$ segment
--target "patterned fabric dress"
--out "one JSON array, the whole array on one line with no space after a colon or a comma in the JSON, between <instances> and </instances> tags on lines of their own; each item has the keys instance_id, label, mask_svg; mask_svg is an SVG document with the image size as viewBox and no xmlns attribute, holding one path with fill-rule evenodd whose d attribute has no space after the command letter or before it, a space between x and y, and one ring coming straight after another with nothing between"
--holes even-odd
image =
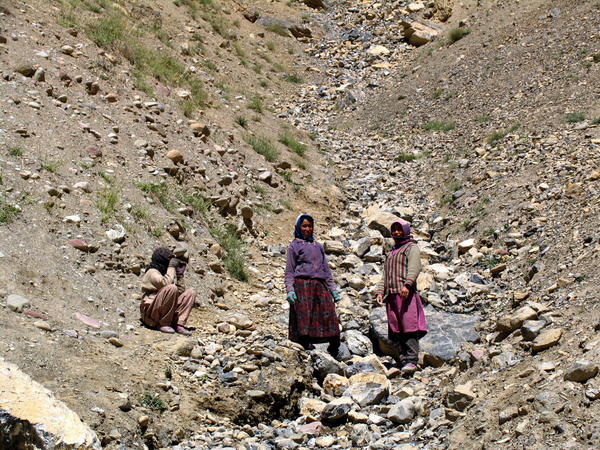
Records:
<instances>
[{"instance_id":1,"label":"patterned fabric dress","mask_svg":"<svg viewBox=\"0 0 600 450\"><path fill-rule=\"evenodd\" d=\"M289 338L294 342L300 343L301 336L309 336L312 342L326 342L331 338L339 335L339 322L335 310L335 303L323 280L315 279L294 278L294 282L297 299L290 307L289 316Z\"/></svg>"}]
</instances>

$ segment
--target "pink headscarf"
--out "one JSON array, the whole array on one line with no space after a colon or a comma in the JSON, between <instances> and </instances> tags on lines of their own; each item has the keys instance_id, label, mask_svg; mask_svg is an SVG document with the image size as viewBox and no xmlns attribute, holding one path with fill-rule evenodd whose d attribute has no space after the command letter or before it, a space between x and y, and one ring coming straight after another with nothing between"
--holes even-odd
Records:
<instances>
[{"instance_id":1,"label":"pink headscarf","mask_svg":"<svg viewBox=\"0 0 600 450\"><path fill-rule=\"evenodd\" d=\"M400 225L402 230L403 235L399 237L393 237L395 244L395 248L399 247L403 244L413 239L410 228L410 223L407 222L401 219L393 222L390 227L390 232L396 224Z\"/></svg>"}]
</instances>

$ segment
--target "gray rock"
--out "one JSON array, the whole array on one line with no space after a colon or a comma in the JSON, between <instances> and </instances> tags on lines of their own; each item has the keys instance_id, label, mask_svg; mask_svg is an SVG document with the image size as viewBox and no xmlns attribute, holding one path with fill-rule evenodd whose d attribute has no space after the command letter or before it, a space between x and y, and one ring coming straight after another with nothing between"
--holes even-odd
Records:
<instances>
[{"instance_id":1,"label":"gray rock","mask_svg":"<svg viewBox=\"0 0 600 450\"><path fill-rule=\"evenodd\" d=\"M375 366L369 361L363 361L347 366L344 370L344 374L346 377L350 377L359 373L377 373L379 372Z\"/></svg>"},{"instance_id":2,"label":"gray rock","mask_svg":"<svg viewBox=\"0 0 600 450\"><path fill-rule=\"evenodd\" d=\"M372 435L369 429L368 425L359 423L355 425L350 433L350 438L354 447L359 448L368 448L369 444L372 439Z\"/></svg>"},{"instance_id":3,"label":"gray rock","mask_svg":"<svg viewBox=\"0 0 600 450\"><path fill-rule=\"evenodd\" d=\"M358 241L358 243L353 247L353 251L357 256L362 258L369 250L371 243L372 242L370 237L366 236Z\"/></svg>"},{"instance_id":4,"label":"gray rock","mask_svg":"<svg viewBox=\"0 0 600 450\"><path fill-rule=\"evenodd\" d=\"M310 352L314 374L318 377L323 378L328 374L331 373L342 375L343 371L340 363L333 358L332 356L325 352L316 350Z\"/></svg>"},{"instance_id":5,"label":"gray rock","mask_svg":"<svg viewBox=\"0 0 600 450\"><path fill-rule=\"evenodd\" d=\"M373 352L373 346L371 341L365 336L357 330L349 330L344 333L344 339L350 353L361 356L367 356Z\"/></svg>"},{"instance_id":6,"label":"gray rock","mask_svg":"<svg viewBox=\"0 0 600 450\"><path fill-rule=\"evenodd\" d=\"M379 404L389 393L388 386L377 382L362 382L350 385L346 390L343 395L351 398L362 407Z\"/></svg>"},{"instance_id":7,"label":"gray rock","mask_svg":"<svg viewBox=\"0 0 600 450\"><path fill-rule=\"evenodd\" d=\"M351 409L354 402L351 399L342 397L334 400L326 405L321 413L322 419L327 420L337 420L341 419L346 416Z\"/></svg>"},{"instance_id":8,"label":"gray rock","mask_svg":"<svg viewBox=\"0 0 600 450\"><path fill-rule=\"evenodd\" d=\"M535 339L539 334L546 324L545 320L528 320L523 323L521 328L521 332L523 339L527 341L531 341Z\"/></svg>"},{"instance_id":9,"label":"gray rock","mask_svg":"<svg viewBox=\"0 0 600 450\"><path fill-rule=\"evenodd\" d=\"M23 310L31 307L31 303L28 299L17 294L12 294L7 297L7 307L13 311L18 312L23 312Z\"/></svg>"},{"instance_id":10,"label":"gray rock","mask_svg":"<svg viewBox=\"0 0 600 450\"><path fill-rule=\"evenodd\" d=\"M415 412L415 406L413 402L408 399L404 399L396 404L388 411L387 416L388 419L395 423L404 424L409 423L413 419Z\"/></svg>"},{"instance_id":11,"label":"gray rock","mask_svg":"<svg viewBox=\"0 0 600 450\"><path fill-rule=\"evenodd\" d=\"M433 357L442 361L450 361L460 351L461 343L467 341L480 319L479 315L464 315L444 312L435 310L432 306L428 305L424 309L428 330L428 334L420 340L420 349ZM369 319L371 327L371 334L379 345L380 350L385 354L398 358L397 346L387 339L387 319L384 307L372 309L369 315Z\"/></svg>"},{"instance_id":12,"label":"gray rock","mask_svg":"<svg viewBox=\"0 0 600 450\"><path fill-rule=\"evenodd\" d=\"M265 171L258 176L259 180L264 182L268 184L271 184L272 178L272 173L268 171Z\"/></svg>"},{"instance_id":13,"label":"gray rock","mask_svg":"<svg viewBox=\"0 0 600 450\"><path fill-rule=\"evenodd\" d=\"M591 378L596 376L598 372L598 365L594 362L587 360L578 360L573 363L567 370L565 374L564 379L568 381L582 382L586 381Z\"/></svg>"}]
</instances>

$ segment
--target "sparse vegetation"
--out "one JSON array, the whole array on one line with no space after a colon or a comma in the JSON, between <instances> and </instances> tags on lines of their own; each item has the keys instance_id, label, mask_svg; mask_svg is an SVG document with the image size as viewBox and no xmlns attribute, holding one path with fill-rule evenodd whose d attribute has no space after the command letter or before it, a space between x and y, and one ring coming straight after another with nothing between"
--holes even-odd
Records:
<instances>
[{"instance_id":1,"label":"sparse vegetation","mask_svg":"<svg viewBox=\"0 0 600 450\"><path fill-rule=\"evenodd\" d=\"M257 95L255 95L250 99L248 103L248 107L258 113L262 113L264 109L264 105L263 101L261 97Z\"/></svg>"},{"instance_id":2,"label":"sparse vegetation","mask_svg":"<svg viewBox=\"0 0 600 450\"><path fill-rule=\"evenodd\" d=\"M301 156L304 156L308 149L307 145L297 140L295 137L288 133L280 136L278 141L280 142L288 147L297 154Z\"/></svg>"},{"instance_id":3,"label":"sparse vegetation","mask_svg":"<svg viewBox=\"0 0 600 450\"><path fill-rule=\"evenodd\" d=\"M454 122L431 120L422 126L423 129L433 131L441 131L445 132L453 130L455 126Z\"/></svg>"},{"instance_id":4,"label":"sparse vegetation","mask_svg":"<svg viewBox=\"0 0 600 450\"><path fill-rule=\"evenodd\" d=\"M41 162L40 166L45 170L52 173L56 172L56 170L64 163L60 160L54 159L49 159L51 160L46 160L42 162Z\"/></svg>"},{"instance_id":5,"label":"sparse vegetation","mask_svg":"<svg viewBox=\"0 0 600 450\"><path fill-rule=\"evenodd\" d=\"M450 31L447 39L448 45L451 45L459 40L463 38L467 35L471 33L471 29L467 28L455 28Z\"/></svg>"},{"instance_id":6,"label":"sparse vegetation","mask_svg":"<svg viewBox=\"0 0 600 450\"><path fill-rule=\"evenodd\" d=\"M116 186L112 186L107 188L101 189L98 194L96 205L101 212L103 213L101 219L102 223L106 223L110 218L117 210L117 205L119 201L120 197L120 191Z\"/></svg>"},{"instance_id":7,"label":"sparse vegetation","mask_svg":"<svg viewBox=\"0 0 600 450\"><path fill-rule=\"evenodd\" d=\"M520 126L519 124L514 124L511 128L503 130L498 131L498 130L492 132L488 137L487 142L490 144L495 146L501 140L508 134L517 130Z\"/></svg>"},{"instance_id":8,"label":"sparse vegetation","mask_svg":"<svg viewBox=\"0 0 600 450\"><path fill-rule=\"evenodd\" d=\"M266 46L268 50L273 51L276 49L276 44L274 42L270 41L266 43Z\"/></svg>"},{"instance_id":9,"label":"sparse vegetation","mask_svg":"<svg viewBox=\"0 0 600 450\"><path fill-rule=\"evenodd\" d=\"M571 123L576 123L581 122L585 120L585 114L582 112L572 112L566 114L565 117L566 122Z\"/></svg>"},{"instance_id":10,"label":"sparse vegetation","mask_svg":"<svg viewBox=\"0 0 600 450\"><path fill-rule=\"evenodd\" d=\"M476 122L479 123L485 123L491 120L491 118L490 117L486 115L487 116L480 116L476 118Z\"/></svg>"},{"instance_id":11,"label":"sparse vegetation","mask_svg":"<svg viewBox=\"0 0 600 450\"><path fill-rule=\"evenodd\" d=\"M285 81L287 81L293 83L302 83L303 79L299 75L295 74L288 74L287 76L286 74Z\"/></svg>"},{"instance_id":12,"label":"sparse vegetation","mask_svg":"<svg viewBox=\"0 0 600 450\"><path fill-rule=\"evenodd\" d=\"M243 116L237 116L236 118L236 122L241 126L244 128L246 128L248 123L246 118Z\"/></svg>"},{"instance_id":13,"label":"sparse vegetation","mask_svg":"<svg viewBox=\"0 0 600 450\"><path fill-rule=\"evenodd\" d=\"M271 31L272 32L285 37L289 36L289 34L287 30L280 24L276 23L273 23L267 26L267 30Z\"/></svg>"},{"instance_id":14,"label":"sparse vegetation","mask_svg":"<svg viewBox=\"0 0 600 450\"><path fill-rule=\"evenodd\" d=\"M283 179L288 182L292 182L292 172L287 170L282 170L279 172Z\"/></svg>"},{"instance_id":15,"label":"sparse vegetation","mask_svg":"<svg viewBox=\"0 0 600 450\"><path fill-rule=\"evenodd\" d=\"M431 99L436 99L442 96L445 91L444 87L439 89L433 92L430 96Z\"/></svg>"},{"instance_id":16,"label":"sparse vegetation","mask_svg":"<svg viewBox=\"0 0 600 450\"><path fill-rule=\"evenodd\" d=\"M409 162L413 161L418 158L415 154L407 152L402 151L401 150L395 159L398 162Z\"/></svg>"},{"instance_id":17,"label":"sparse vegetation","mask_svg":"<svg viewBox=\"0 0 600 450\"><path fill-rule=\"evenodd\" d=\"M17 207L8 203L4 199L0 199L0 223L9 223L22 211Z\"/></svg>"},{"instance_id":18,"label":"sparse vegetation","mask_svg":"<svg viewBox=\"0 0 600 450\"><path fill-rule=\"evenodd\" d=\"M19 157L17 156L22 156L22 151L20 147L10 147L9 151L9 155Z\"/></svg>"},{"instance_id":19,"label":"sparse vegetation","mask_svg":"<svg viewBox=\"0 0 600 450\"><path fill-rule=\"evenodd\" d=\"M264 156L270 162L274 162L277 158L278 154L278 150L272 144L268 138L263 137L259 137L251 135L246 135L243 139L258 153Z\"/></svg>"},{"instance_id":20,"label":"sparse vegetation","mask_svg":"<svg viewBox=\"0 0 600 450\"><path fill-rule=\"evenodd\" d=\"M295 210L294 209L293 206L289 200L285 199L280 199L279 202L287 209L291 211Z\"/></svg>"},{"instance_id":21,"label":"sparse vegetation","mask_svg":"<svg viewBox=\"0 0 600 450\"><path fill-rule=\"evenodd\" d=\"M239 237L234 226L230 224L226 227L214 227L210 232L213 238L217 240L223 249L227 252L227 256L223 260L226 268L232 277L240 281L247 281L249 278L248 273L246 268L245 255L244 256L245 249L242 242Z\"/></svg>"},{"instance_id":22,"label":"sparse vegetation","mask_svg":"<svg viewBox=\"0 0 600 450\"><path fill-rule=\"evenodd\" d=\"M144 406L152 410L158 411L162 411L166 409L164 401L157 395L152 394L146 391L140 398L140 403Z\"/></svg>"},{"instance_id":23,"label":"sparse vegetation","mask_svg":"<svg viewBox=\"0 0 600 450\"><path fill-rule=\"evenodd\" d=\"M198 192L190 195L184 194L180 195L180 201L192 207L194 211L203 216L205 216L209 209L211 204L211 201L203 195Z\"/></svg>"},{"instance_id":24,"label":"sparse vegetation","mask_svg":"<svg viewBox=\"0 0 600 450\"><path fill-rule=\"evenodd\" d=\"M303 170L307 170L309 168L309 164L304 160L300 158L296 157L292 158L297 167Z\"/></svg>"}]
</instances>

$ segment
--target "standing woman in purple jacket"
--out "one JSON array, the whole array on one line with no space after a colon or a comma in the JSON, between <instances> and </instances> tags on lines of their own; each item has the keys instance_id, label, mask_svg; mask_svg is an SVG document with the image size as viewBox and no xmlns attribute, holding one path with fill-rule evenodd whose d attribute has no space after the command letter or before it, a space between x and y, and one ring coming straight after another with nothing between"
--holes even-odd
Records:
<instances>
[{"instance_id":1,"label":"standing woman in purple jacket","mask_svg":"<svg viewBox=\"0 0 600 450\"><path fill-rule=\"evenodd\" d=\"M309 214L301 214L296 221L294 235L295 239L288 246L285 279L287 294L287 300L290 304L289 321L289 340L300 344L306 349L314 348L311 343L329 342L328 352L337 358L340 344L340 336L339 323L335 310L335 302L339 301L340 297L336 289L323 247L320 243L316 242L313 237L314 221Z\"/></svg>"}]
</instances>

